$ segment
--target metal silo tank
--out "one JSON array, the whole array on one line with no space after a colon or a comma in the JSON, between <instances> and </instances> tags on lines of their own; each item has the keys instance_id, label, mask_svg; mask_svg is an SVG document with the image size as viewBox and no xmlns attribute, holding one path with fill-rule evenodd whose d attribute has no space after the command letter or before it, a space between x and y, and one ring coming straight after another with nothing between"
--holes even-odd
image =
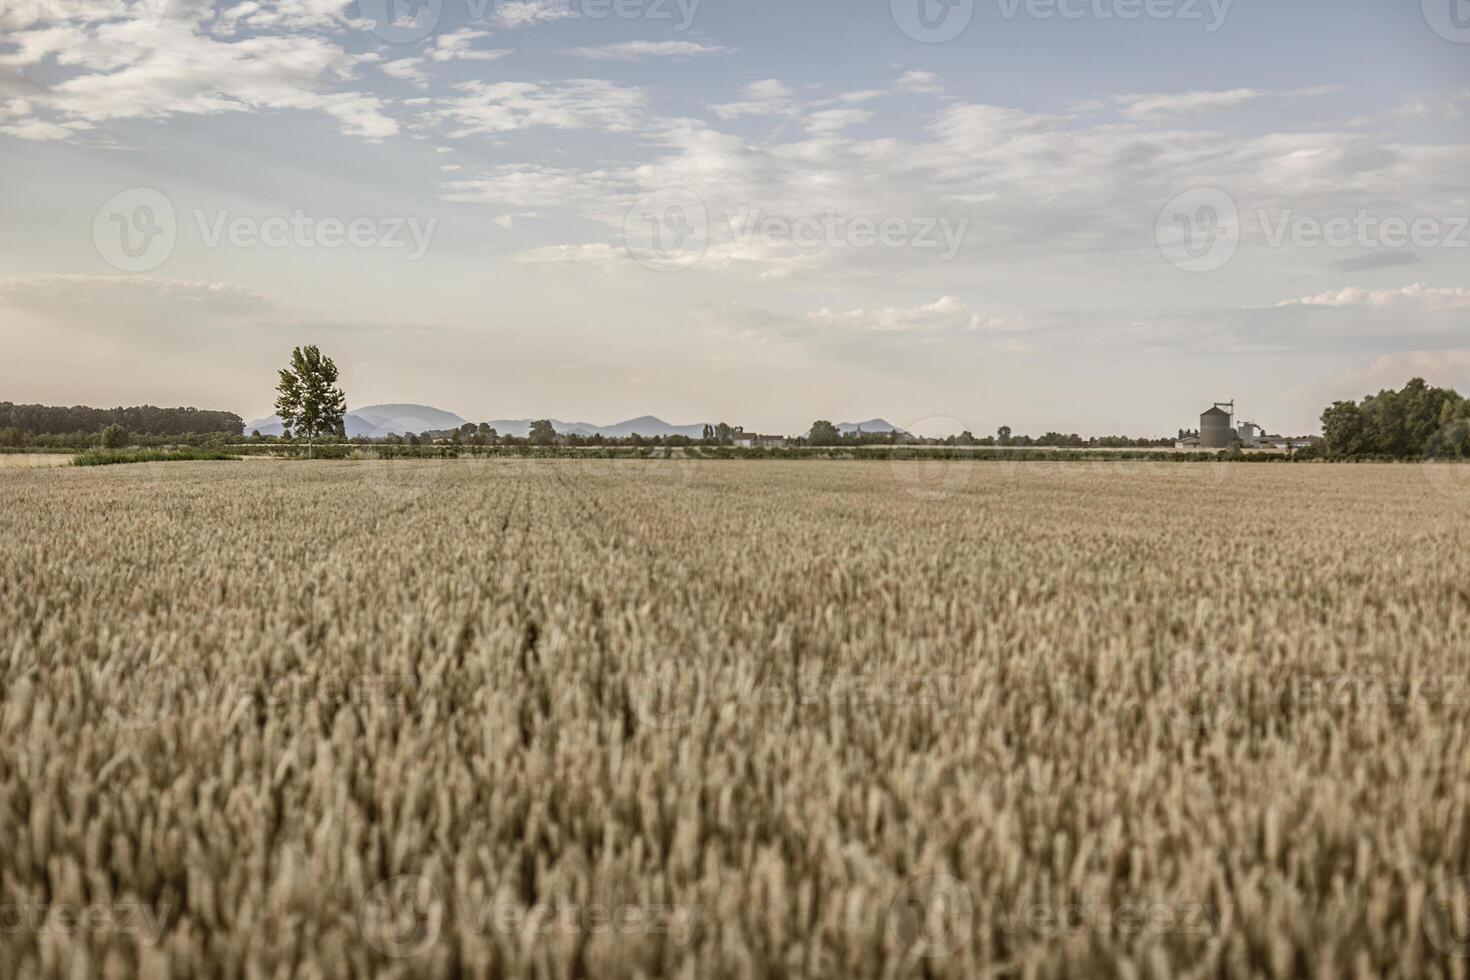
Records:
<instances>
[{"instance_id":1,"label":"metal silo tank","mask_svg":"<svg viewBox=\"0 0 1470 980\"><path fill-rule=\"evenodd\" d=\"M1236 434L1231 425L1232 415L1216 406L1203 413L1200 418L1200 443L1202 448L1228 448L1236 438Z\"/></svg>"}]
</instances>

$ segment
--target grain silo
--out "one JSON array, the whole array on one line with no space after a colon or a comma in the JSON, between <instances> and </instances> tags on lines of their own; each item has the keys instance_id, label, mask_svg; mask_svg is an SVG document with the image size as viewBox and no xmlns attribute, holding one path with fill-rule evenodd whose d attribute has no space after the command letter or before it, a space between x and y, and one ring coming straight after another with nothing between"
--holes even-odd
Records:
<instances>
[{"instance_id":1,"label":"grain silo","mask_svg":"<svg viewBox=\"0 0 1470 980\"><path fill-rule=\"evenodd\" d=\"M1228 448L1237 437L1232 425L1234 403L1218 403L1200 416L1200 448Z\"/></svg>"}]
</instances>

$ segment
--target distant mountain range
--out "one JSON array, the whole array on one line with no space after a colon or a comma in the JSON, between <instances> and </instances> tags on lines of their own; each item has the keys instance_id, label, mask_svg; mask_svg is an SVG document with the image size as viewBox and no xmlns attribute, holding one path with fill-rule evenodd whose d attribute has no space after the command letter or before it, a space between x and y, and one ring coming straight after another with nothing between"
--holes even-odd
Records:
<instances>
[{"instance_id":1,"label":"distant mountain range","mask_svg":"<svg viewBox=\"0 0 1470 980\"><path fill-rule=\"evenodd\" d=\"M399 435L457 428L467 421L456 414L427 406L411 404L384 404L354 409L344 416L344 428L348 437L380 438L393 434ZM258 430L263 436L280 436L284 430L279 417L273 416L247 423L244 427L244 435Z\"/></svg>"},{"instance_id":2,"label":"distant mountain range","mask_svg":"<svg viewBox=\"0 0 1470 980\"><path fill-rule=\"evenodd\" d=\"M904 431L880 418L875 418L862 422L841 422L834 424L840 434L847 435L860 431L866 433L886 433L898 431ZM802 438L809 438L811 434L810 427L802 434Z\"/></svg>"},{"instance_id":3,"label":"distant mountain range","mask_svg":"<svg viewBox=\"0 0 1470 980\"><path fill-rule=\"evenodd\" d=\"M401 435L457 429L468 421L457 414L429 406L413 404L382 404L353 409L343 418L347 437L380 438L390 435ZM626 438L634 434L647 437L681 435L696 439L702 437L705 424L675 425L653 416L646 415L606 426L583 422L551 421L558 434L574 434L586 437ZM529 435L532 419L498 419L486 423L499 434L523 438ZM881 433L896 431L895 427L880 417L863 422L841 422L836 427L844 434L859 431ZM284 429L278 417L272 416L246 423L243 434L259 431L263 436L280 436Z\"/></svg>"},{"instance_id":4,"label":"distant mountain range","mask_svg":"<svg viewBox=\"0 0 1470 980\"><path fill-rule=\"evenodd\" d=\"M583 422L565 422L553 419L552 424L558 434L576 434L588 437L599 434L607 438L625 438L636 433L645 437L680 435L697 439L702 437L705 424L673 425L653 416L643 416L607 426L600 426ZM857 431L884 433L901 430L880 418L858 423L847 422L839 423L836 427L844 434ZM487 423L500 434L523 437L528 436L532 419L502 420Z\"/></svg>"},{"instance_id":5,"label":"distant mountain range","mask_svg":"<svg viewBox=\"0 0 1470 980\"><path fill-rule=\"evenodd\" d=\"M344 427L348 437L380 438L392 434L402 435L456 429L468 421L456 414L428 406L412 404L385 404L354 409L344 416ZM599 426L592 423L551 420L558 434L576 434L588 437L600 434L606 438L625 438L634 434L648 437L678 435L701 438L705 424L674 425L652 416L643 416L607 426ZM529 435L532 419L499 419L486 423L500 434L524 438ZM258 430L263 436L280 436L284 429L278 417L272 416L247 423L243 430L246 435Z\"/></svg>"},{"instance_id":6,"label":"distant mountain range","mask_svg":"<svg viewBox=\"0 0 1470 980\"><path fill-rule=\"evenodd\" d=\"M846 422L836 423L836 427L841 434L847 434L859 431L873 433L886 433L901 430L881 418L877 418L858 423Z\"/></svg>"},{"instance_id":7,"label":"distant mountain range","mask_svg":"<svg viewBox=\"0 0 1470 980\"><path fill-rule=\"evenodd\" d=\"M554 419L550 420L557 434L575 434L587 437L601 435L606 438L625 438L634 434L647 437L681 435L697 439L702 437L705 424L673 425L653 416L643 416L607 426L601 426L584 422L566 422ZM532 419L507 420L502 419L487 422L498 434L519 437L528 437Z\"/></svg>"}]
</instances>

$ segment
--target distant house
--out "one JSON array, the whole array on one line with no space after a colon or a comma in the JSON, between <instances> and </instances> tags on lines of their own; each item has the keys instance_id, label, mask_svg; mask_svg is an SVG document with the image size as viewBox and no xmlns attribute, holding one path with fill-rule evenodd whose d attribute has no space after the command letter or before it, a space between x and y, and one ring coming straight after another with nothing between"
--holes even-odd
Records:
<instances>
[{"instance_id":1,"label":"distant house","mask_svg":"<svg viewBox=\"0 0 1470 980\"><path fill-rule=\"evenodd\" d=\"M1191 435L1176 440L1175 448L1180 449L1198 449L1202 443L1198 435Z\"/></svg>"},{"instance_id":2,"label":"distant house","mask_svg":"<svg viewBox=\"0 0 1470 980\"><path fill-rule=\"evenodd\" d=\"M732 444L737 447L744 448L785 448L788 444L786 437L775 435L765 435L754 433L747 433L742 429L736 428L732 434Z\"/></svg>"}]
</instances>

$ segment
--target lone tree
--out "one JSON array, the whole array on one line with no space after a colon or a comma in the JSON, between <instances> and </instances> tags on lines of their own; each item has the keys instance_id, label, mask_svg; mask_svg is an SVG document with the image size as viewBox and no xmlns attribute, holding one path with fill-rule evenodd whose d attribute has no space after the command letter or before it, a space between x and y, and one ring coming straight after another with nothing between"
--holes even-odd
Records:
<instances>
[{"instance_id":1,"label":"lone tree","mask_svg":"<svg viewBox=\"0 0 1470 980\"><path fill-rule=\"evenodd\" d=\"M345 410L345 395L337 385L338 371L333 361L322 354L315 345L294 348L289 368L281 369L275 408L287 432L299 438L304 435L308 441L308 457L312 457L314 438L320 434L342 433Z\"/></svg>"},{"instance_id":2,"label":"lone tree","mask_svg":"<svg viewBox=\"0 0 1470 980\"><path fill-rule=\"evenodd\" d=\"M119 449L125 447L129 440L129 435L123 427L114 422L100 431L100 441L103 448L110 449Z\"/></svg>"},{"instance_id":3,"label":"lone tree","mask_svg":"<svg viewBox=\"0 0 1470 980\"><path fill-rule=\"evenodd\" d=\"M530 428L529 439L532 445L545 446L554 444L557 438L553 423L549 420L534 420Z\"/></svg>"},{"instance_id":4,"label":"lone tree","mask_svg":"<svg viewBox=\"0 0 1470 980\"><path fill-rule=\"evenodd\" d=\"M835 446L841 443L841 435L837 427L827 420L818 420L813 423L809 435L809 441L812 446Z\"/></svg>"}]
</instances>

